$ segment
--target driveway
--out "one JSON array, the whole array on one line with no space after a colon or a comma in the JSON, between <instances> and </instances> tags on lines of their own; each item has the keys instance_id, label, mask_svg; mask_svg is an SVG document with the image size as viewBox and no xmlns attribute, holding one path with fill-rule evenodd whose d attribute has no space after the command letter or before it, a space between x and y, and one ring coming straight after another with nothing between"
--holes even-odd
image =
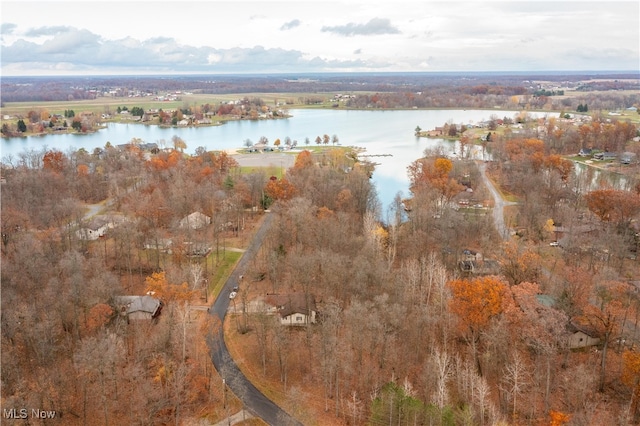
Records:
<instances>
[{"instance_id":1,"label":"driveway","mask_svg":"<svg viewBox=\"0 0 640 426\"><path fill-rule=\"evenodd\" d=\"M498 192L493 183L488 177L486 173L486 163L482 162L479 165L479 169L484 183L490 192L494 200L493 217L495 227L504 241L509 240L510 236L509 228L507 226L504 219L504 206L515 205L518 203L505 201L500 193Z\"/></svg>"},{"instance_id":2,"label":"driveway","mask_svg":"<svg viewBox=\"0 0 640 426\"><path fill-rule=\"evenodd\" d=\"M224 340L224 327L220 326L208 336L208 344L210 348L213 364L231 391L243 401L245 408L256 416L261 418L270 425L302 425L263 394L244 376L231 356ZM260 228L221 291L210 310L210 314L219 318L222 325L230 304L228 295L232 288L239 285L239 277L245 273L248 264L256 255L273 220L273 216L268 212Z\"/></svg>"}]
</instances>

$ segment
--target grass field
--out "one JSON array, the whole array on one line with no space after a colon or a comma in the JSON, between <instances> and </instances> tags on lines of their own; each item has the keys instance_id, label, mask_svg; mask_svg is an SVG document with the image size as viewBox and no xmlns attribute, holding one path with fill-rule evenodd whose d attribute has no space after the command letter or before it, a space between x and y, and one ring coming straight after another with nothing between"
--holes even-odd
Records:
<instances>
[{"instance_id":1,"label":"grass field","mask_svg":"<svg viewBox=\"0 0 640 426\"><path fill-rule=\"evenodd\" d=\"M298 93L248 93L244 94L223 94L219 95L209 94L194 94L182 95L179 101L158 101L148 97L121 98L101 97L94 100L37 102L6 102L0 110L1 115L25 115L32 110L40 111L45 109L51 114L62 114L66 110L73 110L77 113L82 112L93 112L94 114L115 113L118 107L126 107L130 109L137 106L146 109L159 109L170 110L208 104L215 105L244 98L260 98L267 106L274 106L278 103L287 108L323 108L331 105L327 102L333 97L333 93L312 94ZM319 96L326 99L325 104L310 106L300 102L300 98L311 96Z\"/></svg>"}]
</instances>

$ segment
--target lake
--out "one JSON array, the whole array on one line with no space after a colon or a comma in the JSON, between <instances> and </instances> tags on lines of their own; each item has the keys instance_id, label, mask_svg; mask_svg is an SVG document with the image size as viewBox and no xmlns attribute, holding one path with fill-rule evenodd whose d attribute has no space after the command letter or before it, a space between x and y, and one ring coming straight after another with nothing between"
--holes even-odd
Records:
<instances>
[{"instance_id":1,"label":"lake","mask_svg":"<svg viewBox=\"0 0 640 426\"><path fill-rule=\"evenodd\" d=\"M271 145L278 138L284 143L286 136L298 142L298 147L304 148L306 137L313 146L317 136L329 135L338 137L340 145L364 147L371 156L386 155L371 158L377 165L373 178L383 210L383 215L397 193L408 195L407 165L423 156L424 149L441 146L448 152L454 152L455 144L441 139L416 138L413 134L417 125L426 130L441 126L449 121L468 125L487 120L493 115L513 118L517 113L513 111L485 110L429 110L373 111L329 110L302 109L289 111L292 117L286 119L247 121L231 121L221 126L207 127L163 128L153 125L111 123L98 132L84 135L68 134L37 136L22 138L2 138L0 158L5 162L9 157L15 158L26 150L55 149L65 152L82 148L90 152L97 147L104 147L108 141L113 145L126 144L135 137L146 143L157 143L164 140L170 147L172 136L178 136L187 143L187 152L192 153L201 146L209 150L221 150L243 148L245 140L250 139L254 144L264 135ZM479 149L473 155L481 156Z\"/></svg>"}]
</instances>

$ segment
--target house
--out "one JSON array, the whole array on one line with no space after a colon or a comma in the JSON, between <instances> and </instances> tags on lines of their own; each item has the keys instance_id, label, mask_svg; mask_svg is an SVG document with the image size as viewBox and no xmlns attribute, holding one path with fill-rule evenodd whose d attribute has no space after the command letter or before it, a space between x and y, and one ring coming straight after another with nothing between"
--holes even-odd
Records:
<instances>
[{"instance_id":1,"label":"house","mask_svg":"<svg viewBox=\"0 0 640 426\"><path fill-rule=\"evenodd\" d=\"M599 152L593 155L593 157L598 160L607 161L614 160L617 158L617 154L612 152Z\"/></svg>"},{"instance_id":2,"label":"house","mask_svg":"<svg viewBox=\"0 0 640 426\"><path fill-rule=\"evenodd\" d=\"M81 240L94 241L106 235L107 231L116 227L116 226L124 221L124 216L99 215L94 217L88 222L82 225L76 232L76 236Z\"/></svg>"},{"instance_id":3,"label":"house","mask_svg":"<svg viewBox=\"0 0 640 426\"><path fill-rule=\"evenodd\" d=\"M459 267L462 272L469 275L496 275L500 273L500 265L498 261L486 259L484 260L461 260L459 263Z\"/></svg>"},{"instance_id":4,"label":"house","mask_svg":"<svg viewBox=\"0 0 640 426\"><path fill-rule=\"evenodd\" d=\"M636 162L636 153L630 152L625 152L620 156L620 162L623 164L627 164L625 165L631 164Z\"/></svg>"},{"instance_id":5,"label":"house","mask_svg":"<svg viewBox=\"0 0 640 426\"><path fill-rule=\"evenodd\" d=\"M178 224L179 228L189 228L194 230L203 228L211 223L211 218L208 216L200 212L194 212L181 219Z\"/></svg>"},{"instance_id":6,"label":"house","mask_svg":"<svg viewBox=\"0 0 640 426\"><path fill-rule=\"evenodd\" d=\"M584 157L590 157L592 154L592 149L590 148L582 148L578 154L579 156Z\"/></svg>"},{"instance_id":7,"label":"house","mask_svg":"<svg viewBox=\"0 0 640 426\"><path fill-rule=\"evenodd\" d=\"M212 249L211 245L204 243L189 242L185 242L183 245L185 255L191 257L205 257L210 253Z\"/></svg>"},{"instance_id":8,"label":"house","mask_svg":"<svg viewBox=\"0 0 640 426\"><path fill-rule=\"evenodd\" d=\"M575 349L594 346L600 343L600 339L595 331L590 327L573 321L568 324L568 329L570 333L568 340L568 347L571 349Z\"/></svg>"},{"instance_id":9,"label":"house","mask_svg":"<svg viewBox=\"0 0 640 426\"><path fill-rule=\"evenodd\" d=\"M127 321L136 320L150 320L156 318L161 312L163 304L160 300L148 295L142 296L119 296L115 298L115 304L118 312L123 316L127 316Z\"/></svg>"},{"instance_id":10,"label":"house","mask_svg":"<svg viewBox=\"0 0 640 426\"><path fill-rule=\"evenodd\" d=\"M171 254L172 252L172 240L169 238L160 238L156 239L151 239L147 240L144 244L144 249L150 249L157 250L161 252Z\"/></svg>"},{"instance_id":11,"label":"house","mask_svg":"<svg viewBox=\"0 0 640 426\"><path fill-rule=\"evenodd\" d=\"M293 294L275 295L268 295L265 301L268 305L272 306L271 310L279 315L279 320L282 325L296 326L312 324L316 323L316 316L317 312L315 300L313 296L306 297L304 293L291 293Z\"/></svg>"}]
</instances>

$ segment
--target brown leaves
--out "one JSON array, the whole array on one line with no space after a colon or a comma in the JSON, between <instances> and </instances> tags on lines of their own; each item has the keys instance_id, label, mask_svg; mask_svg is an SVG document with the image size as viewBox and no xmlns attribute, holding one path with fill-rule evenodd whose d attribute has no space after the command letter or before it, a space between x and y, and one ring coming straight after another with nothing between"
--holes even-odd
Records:
<instances>
[{"instance_id":1,"label":"brown leaves","mask_svg":"<svg viewBox=\"0 0 640 426\"><path fill-rule=\"evenodd\" d=\"M497 277L491 276L477 278L472 280L452 280L448 284L452 292L452 299L450 303L450 308L460 319L462 323L474 333L476 333L488 325L489 321L494 317L502 312L503 298L507 289L507 285Z\"/></svg>"},{"instance_id":2,"label":"brown leaves","mask_svg":"<svg viewBox=\"0 0 640 426\"><path fill-rule=\"evenodd\" d=\"M154 296L167 303L172 302L176 302L183 303L189 301L194 296L195 292L190 290L186 282L181 284L172 284L167 281L164 271L163 272L155 273L145 279L146 291L154 293Z\"/></svg>"},{"instance_id":3,"label":"brown leaves","mask_svg":"<svg viewBox=\"0 0 640 426\"><path fill-rule=\"evenodd\" d=\"M632 217L640 212L640 196L633 192L621 190L607 189L601 189L590 192L584 196L589 210L597 216L603 221L608 222L624 223L632 219Z\"/></svg>"},{"instance_id":4,"label":"brown leaves","mask_svg":"<svg viewBox=\"0 0 640 426\"><path fill-rule=\"evenodd\" d=\"M43 168L57 173L63 173L65 165L67 160L64 154L59 151L53 150L45 153L43 160Z\"/></svg>"},{"instance_id":5,"label":"brown leaves","mask_svg":"<svg viewBox=\"0 0 640 426\"><path fill-rule=\"evenodd\" d=\"M265 191L266 195L275 200L284 200L284 201L292 199L295 195L297 191L295 186L285 178L280 178L282 179L271 180L266 184Z\"/></svg>"}]
</instances>

